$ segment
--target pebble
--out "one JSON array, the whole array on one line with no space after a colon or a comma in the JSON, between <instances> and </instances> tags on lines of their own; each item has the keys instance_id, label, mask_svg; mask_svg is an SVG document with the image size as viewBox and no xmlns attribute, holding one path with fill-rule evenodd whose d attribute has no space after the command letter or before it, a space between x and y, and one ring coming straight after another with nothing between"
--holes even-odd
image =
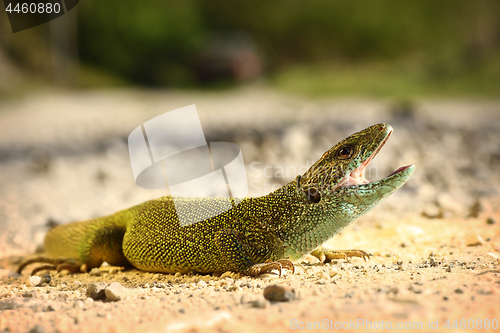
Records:
<instances>
[{"instance_id":1,"label":"pebble","mask_svg":"<svg viewBox=\"0 0 500 333\"><path fill-rule=\"evenodd\" d=\"M42 275L42 280L41 282L42 284L45 283L49 284L51 281L51 276L49 275L44 275L43 277Z\"/></svg>"},{"instance_id":2,"label":"pebble","mask_svg":"<svg viewBox=\"0 0 500 333\"><path fill-rule=\"evenodd\" d=\"M422 216L429 218L441 218L442 216L442 214L441 210L436 204L432 203L429 203L425 205L422 211Z\"/></svg>"},{"instance_id":3,"label":"pebble","mask_svg":"<svg viewBox=\"0 0 500 333\"><path fill-rule=\"evenodd\" d=\"M464 292L462 289L458 288L456 290L455 288L455 293L459 294L463 294Z\"/></svg>"},{"instance_id":4,"label":"pebble","mask_svg":"<svg viewBox=\"0 0 500 333\"><path fill-rule=\"evenodd\" d=\"M74 308L81 309L83 309L85 306L84 302L81 300L76 300L74 303Z\"/></svg>"},{"instance_id":5,"label":"pebble","mask_svg":"<svg viewBox=\"0 0 500 333\"><path fill-rule=\"evenodd\" d=\"M470 217L477 218L480 214L483 209L481 202L477 199L476 199L474 203L470 206L469 211L468 217Z\"/></svg>"},{"instance_id":6,"label":"pebble","mask_svg":"<svg viewBox=\"0 0 500 333\"><path fill-rule=\"evenodd\" d=\"M37 275L33 276L32 276L28 279L27 284L28 286L33 287L38 286L42 284L42 278L39 276L35 276Z\"/></svg>"},{"instance_id":7,"label":"pebble","mask_svg":"<svg viewBox=\"0 0 500 333\"><path fill-rule=\"evenodd\" d=\"M490 216L490 217L487 218L486 222L488 225L492 225L496 224L496 222L494 218Z\"/></svg>"},{"instance_id":8,"label":"pebble","mask_svg":"<svg viewBox=\"0 0 500 333\"><path fill-rule=\"evenodd\" d=\"M79 281L74 281L73 284L73 289L77 289L81 287L82 285L83 284Z\"/></svg>"},{"instance_id":9,"label":"pebble","mask_svg":"<svg viewBox=\"0 0 500 333\"><path fill-rule=\"evenodd\" d=\"M266 308L267 304L266 300L258 299L250 302L248 303L254 308Z\"/></svg>"},{"instance_id":10,"label":"pebble","mask_svg":"<svg viewBox=\"0 0 500 333\"><path fill-rule=\"evenodd\" d=\"M94 268L88 273L92 276L100 276L102 274L101 270L98 270L100 269L96 267Z\"/></svg>"},{"instance_id":11,"label":"pebble","mask_svg":"<svg viewBox=\"0 0 500 333\"><path fill-rule=\"evenodd\" d=\"M48 304L44 310L45 312L52 311L57 311L61 309L62 307L62 305L61 304L57 302L53 302L53 303Z\"/></svg>"},{"instance_id":12,"label":"pebble","mask_svg":"<svg viewBox=\"0 0 500 333\"><path fill-rule=\"evenodd\" d=\"M38 325L35 325L32 329L27 332L31 333L45 333L45 330L43 326L36 324Z\"/></svg>"},{"instance_id":13,"label":"pebble","mask_svg":"<svg viewBox=\"0 0 500 333\"><path fill-rule=\"evenodd\" d=\"M105 298L105 293L106 283L104 282L98 282L90 284L87 288L86 293L86 295L94 300L103 299Z\"/></svg>"},{"instance_id":14,"label":"pebble","mask_svg":"<svg viewBox=\"0 0 500 333\"><path fill-rule=\"evenodd\" d=\"M94 300L91 298L89 297L84 300L83 301L83 302L85 306L85 307L89 307L93 305L94 304Z\"/></svg>"},{"instance_id":15,"label":"pebble","mask_svg":"<svg viewBox=\"0 0 500 333\"><path fill-rule=\"evenodd\" d=\"M484 245L485 243L484 239L477 234L472 234L467 237L465 242L466 244L466 246L475 246Z\"/></svg>"},{"instance_id":16,"label":"pebble","mask_svg":"<svg viewBox=\"0 0 500 333\"><path fill-rule=\"evenodd\" d=\"M126 293L126 288L118 282L112 282L109 286L105 288L105 292L106 300L109 301L117 301L121 300L125 297Z\"/></svg>"},{"instance_id":17,"label":"pebble","mask_svg":"<svg viewBox=\"0 0 500 333\"><path fill-rule=\"evenodd\" d=\"M487 255L492 258L495 259L499 259L499 256L491 252L488 252Z\"/></svg>"},{"instance_id":18,"label":"pebble","mask_svg":"<svg viewBox=\"0 0 500 333\"><path fill-rule=\"evenodd\" d=\"M221 285L225 285L229 286L234 284L234 280L230 278L227 278L221 282Z\"/></svg>"},{"instance_id":19,"label":"pebble","mask_svg":"<svg viewBox=\"0 0 500 333\"><path fill-rule=\"evenodd\" d=\"M419 294L423 292L423 289L414 285L411 285L409 289L411 291L415 293L415 294Z\"/></svg>"},{"instance_id":20,"label":"pebble","mask_svg":"<svg viewBox=\"0 0 500 333\"><path fill-rule=\"evenodd\" d=\"M272 301L287 302L295 299L296 297L295 290L291 288L282 286L280 285L272 285L265 288L263 294L265 299Z\"/></svg>"}]
</instances>

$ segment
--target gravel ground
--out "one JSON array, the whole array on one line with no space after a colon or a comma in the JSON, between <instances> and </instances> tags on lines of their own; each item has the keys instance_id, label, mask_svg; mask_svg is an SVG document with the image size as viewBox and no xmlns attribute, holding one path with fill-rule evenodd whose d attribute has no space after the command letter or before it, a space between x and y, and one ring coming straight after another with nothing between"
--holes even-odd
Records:
<instances>
[{"instance_id":1,"label":"gravel ground","mask_svg":"<svg viewBox=\"0 0 500 333\"><path fill-rule=\"evenodd\" d=\"M0 102L0 332L105 331L210 331L219 332L271 330L284 331L300 328L330 328L344 324L344 329L357 330L402 325L408 330L421 331L437 326L455 330L466 326L481 330L499 320L500 256L500 101L391 101L359 99L309 100L254 88L221 93L128 90L89 92L45 92ZM396 129L388 143L372 163L369 179L381 178L402 165L415 164L418 168L408 183L370 213L355 222L328 244L335 249L361 248L371 254L370 260L353 259L348 263L341 260L323 265L309 255L297 262L295 275L289 272L280 278L275 274L251 278L228 273L218 276L156 274L105 267L90 274L42 273L40 285L25 272L20 276L13 272L20 261L39 249L49 225L101 216L165 194L164 190L140 190L133 181L126 143L127 136L137 126L157 115L195 103L208 141L236 142L242 149L252 196L262 195L291 180L342 138L375 123L388 122ZM91 290L107 288L102 296L92 295ZM285 287L268 289L272 284Z\"/></svg>"}]
</instances>

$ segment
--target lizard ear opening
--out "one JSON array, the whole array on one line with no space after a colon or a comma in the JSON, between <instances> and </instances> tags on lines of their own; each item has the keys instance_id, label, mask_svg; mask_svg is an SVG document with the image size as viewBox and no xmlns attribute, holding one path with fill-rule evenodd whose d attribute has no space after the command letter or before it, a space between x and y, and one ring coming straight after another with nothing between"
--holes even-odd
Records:
<instances>
[{"instance_id":1,"label":"lizard ear opening","mask_svg":"<svg viewBox=\"0 0 500 333\"><path fill-rule=\"evenodd\" d=\"M315 203L319 203L321 199L321 195L320 191L317 190L313 188L311 188L306 191L306 194L309 200Z\"/></svg>"}]
</instances>

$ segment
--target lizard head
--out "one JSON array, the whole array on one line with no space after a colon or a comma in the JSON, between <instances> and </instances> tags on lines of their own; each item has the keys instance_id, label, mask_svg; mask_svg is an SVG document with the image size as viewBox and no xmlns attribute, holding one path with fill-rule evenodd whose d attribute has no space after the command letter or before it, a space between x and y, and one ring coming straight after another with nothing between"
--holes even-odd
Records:
<instances>
[{"instance_id":1,"label":"lizard head","mask_svg":"<svg viewBox=\"0 0 500 333\"><path fill-rule=\"evenodd\" d=\"M346 138L330 149L307 171L301 176L297 177L297 185L311 203L316 204L335 200L337 202L340 196L343 201L352 201L356 204L364 203L370 205L388 196L408 180L414 170L414 166L410 165L401 167L387 177L377 181L369 182L364 176L369 164L387 141L393 130L390 125L382 123L367 128Z\"/></svg>"}]
</instances>

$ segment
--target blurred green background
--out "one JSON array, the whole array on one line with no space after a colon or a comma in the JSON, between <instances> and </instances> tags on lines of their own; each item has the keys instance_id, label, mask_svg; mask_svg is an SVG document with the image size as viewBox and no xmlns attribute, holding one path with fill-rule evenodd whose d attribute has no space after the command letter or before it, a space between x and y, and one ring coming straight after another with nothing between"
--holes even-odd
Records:
<instances>
[{"instance_id":1,"label":"blurred green background","mask_svg":"<svg viewBox=\"0 0 500 333\"><path fill-rule=\"evenodd\" d=\"M5 11L0 23L0 91L4 96L31 86L51 84L84 88L137 85L162 88L217 89L252 83L266 85L285 91L314 97L356 95L383 97L440 96L464 96L499 97L500 88L500 1L489 0L416 1L382 0L373 1L327 0L300 1L290 0L242 1L214 0L191 0L107 1L82 0L75 9L57 20L16 34L12 34Z\"/></svg>"}]
</instances>

